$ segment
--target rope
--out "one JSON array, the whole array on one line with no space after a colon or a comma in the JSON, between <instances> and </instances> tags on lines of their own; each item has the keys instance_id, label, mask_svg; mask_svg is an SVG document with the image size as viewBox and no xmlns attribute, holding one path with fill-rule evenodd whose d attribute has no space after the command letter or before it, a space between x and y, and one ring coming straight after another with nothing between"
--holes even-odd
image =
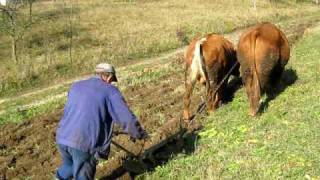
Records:
<instances>
[{"instance_id":1,"label":"rope","mask_svg":"<svg viewBox=\"0 0 320 180\"><path fill-rule=\"evenodd\" d=\"M217 87L213 94L215 95L217 92L221 87L225 80L227 79L234 69L239 63L237 60L232 67L220 82ZM193 118L191 118L189 123L192 123L195 118L198 114L201 114L206 107L206 103L205 102L201 102L198 106L196 113L191 117Z\"/></svg>"},{"instance_id":2,"label":"rope","mask_svg":"<svg viewBox=\"0 0 320 180\"><path fill-rule=\"evenodd\" d=\"M237 65L238 65L239 62L237 60L232 67L220 82L218 85L218 86L214 92L213 94L215 95L217 92L221 87L221 86L224 82L229 76Z\"/></svg>"}]
</instances>

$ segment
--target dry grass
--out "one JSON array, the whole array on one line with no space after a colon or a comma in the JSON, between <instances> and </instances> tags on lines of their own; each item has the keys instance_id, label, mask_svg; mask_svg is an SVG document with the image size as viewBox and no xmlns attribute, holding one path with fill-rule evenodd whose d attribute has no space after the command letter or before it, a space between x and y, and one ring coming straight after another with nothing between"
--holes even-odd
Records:
<instances>
[{"instance_id":1,"label":"dry grass","mask_svg":"<svg viewBox=\"0 0 320 180\"><path fill-rule=\"evenodd\" d=\"M213 1L205 0L164 0L160 1L142 0L119 0L111 1L97 0L91 1L75 0L67 1L40 1L34 4L34 23L25 33L23 38L19 43L19 53L20 61L19 65L12 63L10 56L10 42L8 37L0 35L1 46L0 53L4 55L0 57L1 66L0 85L1 92L0 96L10 93L15 93L24 89L47 84L53 80L72 77L90 71L95 64L103 59L119 66L124 65L145 57L151 57L185 45L190 39L196 35L212 32L222 33L260 21L278 22L282 19L310 14L320 9L310 4L271 4L267 2L258 1L258 10L254 11L251 6L251 0L236 1L230 0L217 0ZM69 49L70 31L69 27L71 7L73 7L73 15L71 19L73 26L72 64L70 60ZM23 9L21 13L27 14Z\"/></svg>"}]
</instances>

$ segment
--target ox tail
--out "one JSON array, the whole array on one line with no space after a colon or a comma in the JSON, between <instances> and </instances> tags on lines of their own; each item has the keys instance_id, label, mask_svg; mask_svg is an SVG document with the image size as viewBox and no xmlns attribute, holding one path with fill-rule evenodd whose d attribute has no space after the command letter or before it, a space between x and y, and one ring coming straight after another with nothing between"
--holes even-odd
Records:
<instances>
[{"instance_id":1,"label":"ox tail","mask_svg":"<svg viewBox=\"0 0 320 180\"><path fill-rule=\"evenodd\" d=\"M256 60L256 45L258 34L258 33L256 30L251 36L251 48L253 64L252 69L252 75L253 75L251 87L254 89L252 95L254 95L250 98L251 103L250 104L251 108L251 112L250 112L252 116L255 116L259 109L259 101L261 97L261 83L258 72Z\"/></svg>"},{"instance_id":2,"label":"ox tail","mask_svg":"<svg viewBox=\"0 0 320 180\"><path fill-rule=\"evenodd\" d=\"M253 77L255 77L257 81L257 87L258 89L256 90L260 91L261 89L261 87L259 75L257 70L256 59L256 42L258 34L258 33L256 30L251 37L251 49L253 61Z\"/></svg>"},{"instance_id":3,"label":"ox tail","mask_svg":"<svg viewBox=\"0 0 320 180\"><path fill-rule=\"evenodd\" d=\"M192 79L196 79L199 74L201 78L205 78L206 81L207 79L207 73L205 64L204 59L202 52L202 45L206 40L206 38L199 39L196 43L194 51L194 55L192 61L191 67L192 71Z\"/></svg>"}]
</instances>

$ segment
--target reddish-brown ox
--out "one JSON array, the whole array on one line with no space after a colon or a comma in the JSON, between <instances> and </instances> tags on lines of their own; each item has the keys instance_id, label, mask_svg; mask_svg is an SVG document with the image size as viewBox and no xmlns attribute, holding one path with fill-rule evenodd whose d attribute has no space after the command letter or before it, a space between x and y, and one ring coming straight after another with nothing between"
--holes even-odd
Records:
<instances>
[{"instance_id":1,"label":"reddish-brown ox","mask_svg":"<svg viewBox=\"0 0 320 180\"><path fill-rule=\"evenodd\" d=\"M278 29L275 25L268 23L261 23L263 24L258 24L250 28L245 32L241 36L239 41L237 53L237 58L241 65L240 70L243 82L245 86L250 105L250 115L255 116L258 111L260 106L259 102L262 94L271 87L279 82L280 78L285 66L289 60L290 52L288 41L285 36L283 32Z\"/></svg>"},{"instance_id":2,"label":"reddish-brown ox","mask_svg":"<svg viewBox=\"0 0 320 180\"><path fill-rule=\"evenodd\" d=\"M197 80L202 84L206 85L207 99L207 107L210 111L214 111L218 107L221 102L222 93L224 90L229 76L228 71L232 72L233 75L239 75L239 64L234 64L237 62L236 57L236 52L231 42L230 42L220 35L214 34L207 34L204 38L200 39L194 39L190 44L186 52L185 57L186 68L185 81L186 90L184 100L184 109L183 116L185 120L190 120L190 111L191 95L195 84ZM233 65L236 68L232 71L230 71Z\"/></svg>"}]
</instances>

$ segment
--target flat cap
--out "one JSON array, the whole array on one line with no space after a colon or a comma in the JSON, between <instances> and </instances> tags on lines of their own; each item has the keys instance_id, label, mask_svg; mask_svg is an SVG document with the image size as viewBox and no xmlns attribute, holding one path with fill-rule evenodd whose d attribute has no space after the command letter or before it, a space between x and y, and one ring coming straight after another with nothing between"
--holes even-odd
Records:
<instances>
[{"instance_id":1,"label":"flat cap","mask_svg":"<svg viewBox=\"0 0 320 180\"><path fill-rule=\"evenodd\" d=\"M116 82L118 81L116 75L115 69L111 64L105 63L101 63L97 65L95 69L95 72L98 73L109 73L113 74L113 80L111 80Z\"/></svg>"}]
</instances>

